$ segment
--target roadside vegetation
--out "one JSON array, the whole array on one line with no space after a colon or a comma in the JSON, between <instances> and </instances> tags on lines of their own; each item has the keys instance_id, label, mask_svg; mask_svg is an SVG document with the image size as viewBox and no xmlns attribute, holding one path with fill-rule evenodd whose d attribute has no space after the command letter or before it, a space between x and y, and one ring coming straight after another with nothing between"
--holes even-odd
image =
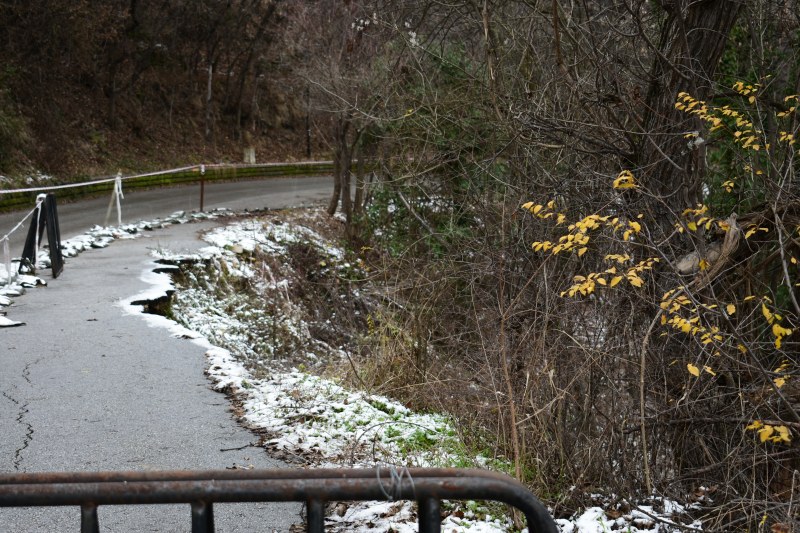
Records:
<instances>
[{"instance_id":1,"label":"roadside vegetation","mask_svg":"<svg viewBox=\"0 0 800 533\"><path fill-rule=\"evenodd\" d=\"M466 426L488 432L513 465L513 471L560 514L589 506L596 489L629 496L665 495L681 501L703 501L703 528L783 531L797 528L797 483L800 478L798 359L800 210L795 147L798 80L797 13L778 2L539 3L486 1L444 6L437 2L361 2L339 7L342 24L325 37L340 54L306 74L324 89L320 98L336 111L341 141L333 147L341 189L328 208L343 215L350 249L361 252L387 303L372 327L378 334L362 341L356 366L366 384L378 384L382 393L453 415ZM317 12L310 7L296 19L305 25ZM348 170L363 158L372 168Z\"/></svg>"},{"instance_id":2,"label":"roadside vegetation","mask_svg":"<svg viewBox=\"0 0 800 533\"><path fill-rule=\"evenodd\" d=\"M324 376L332 364L350 385L456 421L464 446L506 458L509 470L564 517L594 504L598 493L627 498L665 497L702 506L692 514L709 530L791 531L800 528L797 503L800 478L800 344L800 203L795 155L800 85L800 16L794 3L775 0L544 2L521 0L410 1L218 2L212 0L147 7L133 2L92 13L96 39L66 46L71 63L51 41L82 20L89 5L52 5L51 31L28 32L38 8L14 4L1 7L3 42L14 44L0 82L0 168L54 168L63 160L85 169L114 162L125 139L136 139L136 153L172 153L172 159L234 157L246 143L274 144L281 159L323 152L334 161L334 189L324 223L340 230L342 256L335 261L304 243L286 243L287 264L254 254L246 266L258 270L263 290L283 291L307 310L245 298L234 272L212 283L195 273L197 284L231 286L226 315L250 314L258 333L242 333L254 355L243 356L261 379L272 372L258 357L292 360L299 345L283 319L311 311L305 336L321 347L316 359L296 362ZM62 113L35 114L39 94L55 95L61 79L104 102L104 113L64 144L42 135ZM171 127L152 131L145 117L158 111ZM279 288L279 273L290 264L298 282ZM160 23L185 17L185 27Z\"/></svg>"}]
</instances>

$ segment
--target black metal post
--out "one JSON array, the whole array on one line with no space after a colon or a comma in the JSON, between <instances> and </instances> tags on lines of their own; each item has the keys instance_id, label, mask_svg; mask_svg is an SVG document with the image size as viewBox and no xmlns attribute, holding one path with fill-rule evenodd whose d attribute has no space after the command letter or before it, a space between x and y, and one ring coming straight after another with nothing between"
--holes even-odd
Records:
<instances>
[{"instance_id":1,"label":"black metal post","mask_svg":"<svg viewBox=\"0 0 800 533\"><path fill-rule=\"evenodd\" d=\"M440 533L441 529L441 520L440 503L438 499L432 498L425 498L418 501L418 513L419 533Z\"/></svg>"},{"instance_id":2,"label":"black metal post","mask_svg":"<svg viewBox=\"0 0 800 533\"><path fill-rule=\"evenodd\" d=\"M99 533L99 523L98 519L97 506L90 503L88 503L81 506L81 533Z\"/></svg>"},{"instance_id":3,"label":"black metal post","mask_svg":"<svg viewBox=\"0 0 800 533\"><path fill-rule=\"evenodd\" d=\"M324 533L324 503L322 500L315 499L307 501L307 533Z\"/></svg>"},{"instance_id":4,"label":"black metal post","mask_svg":"<svg viewBox=\"0 0 800 533\"><path fill-rule=\"evenodd\" d=\"M209 502L195 502L191 504L192 526L192 533L214 533L213 505Z\"/></svg>"}]
</instances>

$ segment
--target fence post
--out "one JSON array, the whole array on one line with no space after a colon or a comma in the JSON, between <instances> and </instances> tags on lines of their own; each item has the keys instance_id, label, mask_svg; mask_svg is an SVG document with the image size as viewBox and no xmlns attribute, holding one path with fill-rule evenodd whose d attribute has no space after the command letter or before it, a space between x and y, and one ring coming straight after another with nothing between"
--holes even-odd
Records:
<instances>
[{"instance_id":1,"label":"fence post","mask_svg":"<svg viewBox=\"0 0 800 533\"><path fill-rule=\"evenodd\" d=\"M122 226L121 219L121 210L120 199L123 198L122 187L122 176L120 171L115 178L111 197L109 203L105 220L104 225L108 227L112 209L116 203L117 212L118 226Z\"/></svg>"},{"instance_id":2,"label":"fence post","mask_svg":"<svg viewBox=\"0 0 800 533\"><path fill-rule=\"evenodd\" d=\"M204 212L204 198L205 182L204 178L205 174L205 165L201 163L200 170L201 175L200 182L200 212Z\"/></svg>"}]
</instances>

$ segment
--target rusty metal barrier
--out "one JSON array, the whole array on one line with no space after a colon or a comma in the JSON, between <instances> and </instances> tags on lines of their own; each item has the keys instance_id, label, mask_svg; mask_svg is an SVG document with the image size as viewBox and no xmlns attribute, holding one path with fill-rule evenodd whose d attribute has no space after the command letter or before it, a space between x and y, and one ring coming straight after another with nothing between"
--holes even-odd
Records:
<instances>
[{"instance_id":1,"label":"rusty metal barrier","mask_svg":"<svg viewBox=\"0 0 800 533\"><path fill-rule=\"evenodd\" d=\"M362 500L414 500L418 502L418 520L420 533L432 533L441 531L440 505L442 500L488 500L502 502L517 508L525 515L529 533L557 533L556 525L543 505L522 485L508 476L477 469L378 469L287 469L133 472L0 474L0 507L55 506L81 506L81 533L99 533L98 509L100 505L164 504L186 503L191 505L191 523L193 533L210 533L214 531L213 503L285 501L305 502L307 511L307 532L324 532L325 503L333 501Z\"/></svg>"}]
</instances>

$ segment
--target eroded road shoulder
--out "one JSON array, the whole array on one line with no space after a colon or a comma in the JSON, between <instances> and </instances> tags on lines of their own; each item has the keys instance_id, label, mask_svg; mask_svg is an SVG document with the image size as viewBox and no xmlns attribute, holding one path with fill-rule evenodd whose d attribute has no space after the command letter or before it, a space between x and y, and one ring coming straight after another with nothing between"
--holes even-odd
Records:
<instances>
[{"instance_id":1,"label":"eroded road shoulder","mask_svg":"<svg viewBox=\"0 0 800 533\"><path fill-rule=\"evenodd\" d=\"M196 239L197 232L212 223L177 225L148 234L146 238L118 241L105 249L88 251L70 260L62 276L47 287L32 289L14 302L14 316L28 326L1 330L4 348L0 354L0 400L3 429L0 439L0 468L5 472L189 469L228 468L238 464L264 468L283 466L259 449L244 446L255 439L252 433L236 424L226 397L213 391L203 372L205 365L204 348L188 340L172 337L166 329L155 327L141 316L127 314L117 303L149 288L141 274L152 266L149 250L160 248L190 252L203 244ZM104 531L177 531L189 529L189 506L101 507L101 524ZM217 506L215 522L219 531L285 531L299 518L300 506L288 504L240 504ZM43 509L0 509L0 521L8 531L78 530L79 509Z\"/></svg>"}]
</instances>

